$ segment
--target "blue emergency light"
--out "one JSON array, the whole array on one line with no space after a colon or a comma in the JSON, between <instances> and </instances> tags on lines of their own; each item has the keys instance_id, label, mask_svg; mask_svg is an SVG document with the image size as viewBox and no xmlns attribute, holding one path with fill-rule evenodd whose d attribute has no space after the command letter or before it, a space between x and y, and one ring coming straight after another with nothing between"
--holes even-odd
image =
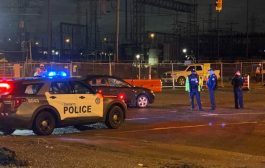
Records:
<instances>
[{"instance_id":1,"label":"blue emergency light","mask_svg":"<svg viewBox=\"0 0 265 168\"><path fill-rule=\"evenodd\" d=\"M56 72L52 71L48 73L48 77L52 77L56 76Z\"/></svg>"},{"instance_id":2,"label":"blue emergency light","mask_svg":"<svg viewBox=\"0 0 265 168\"><path fill-rule=\"evenodd\" d=\"M55 77L67 77L67 73L63 71L56 71L58 72L54 71L50 71L49 73L48 71L48 77L52 78Z\"/></svg>"},{"instance_id":3,"label":"blue emergency light","mask_svg":"<svg viewBox=\"0 0 265 168\"><path fill-rule=\"evenodd\" d=\"M67 73L66 73L62 71L58 72L59 76L63 77L67 77Z\"/></svg>"}]
</instances>

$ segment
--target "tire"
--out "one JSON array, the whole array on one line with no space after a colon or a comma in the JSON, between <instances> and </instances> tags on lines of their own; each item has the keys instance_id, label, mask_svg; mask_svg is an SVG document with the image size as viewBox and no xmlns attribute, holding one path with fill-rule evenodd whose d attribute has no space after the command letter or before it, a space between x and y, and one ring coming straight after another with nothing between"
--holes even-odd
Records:
<instances>
[{"instance_id":1,"label":"tire","mask_svg":"<svg viewBox=\"0 0 265 168\"><path fill-rule=\"evenodd\" d=\"M9 128L1 128L0 131L3 132L3 135L11 135L13 133L15 133L13 132L17 129Z\"/></svg>"},{"instance_id":2,"label":"tire","mask_svg":"<svg viewBox=\"0 0 265 168\"><path fill-rule=\"evenodd\" d=\"M115 106L111 108L107 114L106 120L105 123L106 124L108 128L115 129L119 128L120 126L124 121L124 112L119 106Z\"/></svg>"},{"instance_id":3,"label":"tire","mask_svg":"<svg viewBox=\"0 0 265 168\"><path fill-rule=\"evenodd\" d=\"M149 100L147 96L143 94L141 96L140 94L137 98L136 103L137 107L142 108L146 108L149 104Z\"/></svg>"},{"instance_id":4,"label":"tire","mask_svg":"<svg viewBox=\"0 0 265 168\"><path fill-rule=\"evenodd\" d=\"M56 125L55 118L50 112L46 111L43 111L39 113L36 117L33 124L33 132L38 135L48 135L52 134L53 131Z\"/></svg>"},{"instance_id":5,"label":"tire","mask_svg":"<svg viewBox=\"0 0 265 168\"><path fill-rule=\"evenodd\" d=\"M186 80L186 78L182 76L177 79L177 84L180 86L185 86Z\"/></svg>"}]
</instances>

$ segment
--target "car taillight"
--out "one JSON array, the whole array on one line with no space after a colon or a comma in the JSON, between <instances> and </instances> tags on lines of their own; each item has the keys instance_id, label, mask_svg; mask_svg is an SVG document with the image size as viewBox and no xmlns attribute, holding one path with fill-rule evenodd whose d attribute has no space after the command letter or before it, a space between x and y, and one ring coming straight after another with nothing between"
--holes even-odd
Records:
<instances>
[{"instance_id":1,"label":"car taillight","mask_svg":"<svg viewBox=\"0 0 265 168\"><path fill-rule=\"evenodd\" d=\"M102 94L102 90L100 89L96 91L98 92L96 93L98 93Z\"/></svg>"},{"instance_id":2,"label":"car taillight","mask_svg":"<svg viewBox=\"0 0 265 168\"><path fill-rule=\"evenodd\" d=\"M125 95L121 93L118 95L118 97L120 100L124 100L125 99Z\"/></svg>"},{"instance_id":3,"label":"car taillight","mask_svg":"<svg viewBox=\"0 0 265 168\"><path fill-rule=\"evenodd\" d=\"M24 98L16 98L12 100L14 101L13 102L14 108L18 108L23 102L26 102L26 99Z\"/></svg>"},{"instance_id":4,"label":"car taillight","mask_svg":"<svg viewBox=\"0 0 265 168\"><path fill-rule=\"evenodd\" d=\"M12 83L6 82L1 82L0 85L0 94L6 95L7 94L11 93L14 87Z\"/></svg>"}]
</instances>

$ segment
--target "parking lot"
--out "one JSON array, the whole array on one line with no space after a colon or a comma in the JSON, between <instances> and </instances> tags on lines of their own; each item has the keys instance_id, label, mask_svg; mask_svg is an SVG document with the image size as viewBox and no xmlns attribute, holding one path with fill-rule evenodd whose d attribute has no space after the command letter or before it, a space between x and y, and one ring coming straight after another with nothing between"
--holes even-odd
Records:
<instances>
[{"instance_id":1,"label":"parking lot","mask_svg":"<svg viewBox=\"0 0 265 168\"><path fill-rule=\"evenodd\" d=\"M142 167L167 167L171 168L180 167L246 167L265 167L265 110L264 97L265 89L261 87L254 88L249 91L244 92L245 109L241 110L237 110L233 108L233 95L230 87L220 88L216 91L217 111L210 112L209 101L207 91L202 92L202 102L205 112L190 111L188 95L182 88L178 89L164 89L162 93L157 93L155 103L148 108L144 109L130 108L128 112L126 122L121 128L115 130L105 129L105 125L97 124L88 127L83 131L79 131L71 127L59 129L56 129L52 136L44 137L35 136L31 131L17 131L11 136L1 136L0 146L14 150L20 160L26 161L26 165L34 167Z\"/></svg>"}]
</instances>

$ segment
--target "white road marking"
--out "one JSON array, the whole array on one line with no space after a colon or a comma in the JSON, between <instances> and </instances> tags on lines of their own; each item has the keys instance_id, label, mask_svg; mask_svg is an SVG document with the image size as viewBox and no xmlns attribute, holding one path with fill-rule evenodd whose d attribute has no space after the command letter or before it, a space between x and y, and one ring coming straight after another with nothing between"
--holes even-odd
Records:
<instances>
[{"instance_id":1,"label":"white road marking","mask_svg":"<svg viewBox=\"0 0 265 168\"><path fill-rule=\"evenodd\" d=\"M229 116L244 115L259 115L264 114L265 116L265 113L264 112L260 112L258 113L228 113L230 114L224 113L202 113L199 115L205 117L216 116ZM165 116L162 116L158 117L150 117L146 118L148 117L138 118L129 118L125 120L129 121L144 120L159 119L168 118ZM170 111L171 113L176 112L178 111Z\"/></svg>"},{"instance_id":2,"label":"white road marking","mask_svg":"<svg viewBox=\"0 0 265 168\"><path fill-rule=\"evenodd\" d=\"M159 119L168 118L164 116L160 116L162 117L157 117L143 118L132 118L124 119L128 121L141 120L146 120L155 119Z\"/></svg>"},{"instance_id":3,"label":"white road marking","mask_svg":"<svg viewBox=\"0 0 265 168\"><path fill-rule=\"evenodd\" d=\"M168 111L171 113L177 113L179 111Z\"/></svg>"},{"instance_id":4,"label":"white road marking","mask_svg":"<svg viewBox=\"0 0 265 168\"><path fill-rule=\"evenodd\" d=\"M226 116L241 115L256 115L265 114L264 112L259 112L261 113L231 113L227 114L223 113L211 113L203 114L200 116Z\"/></svg>"},{"instance_id":5,"label":"white road marking","mask_svg":"<svg viewBox=\"0 0 265 168\"><path fill-rule=\"evenodd\" d=\"M209 113L207 114L201 114L201 116L218 116L220 114Z\"/></svg>"},{"instance_id":6,"label":"white road marking","mask_svg":"<svg viewBox=\"0 0 265 168\"><path fill-rule=\"evenodd\" d=\"M147 120L151 118L128 118L130 119L125 119L129 121L138 120Z\"/></svg>"}]
</instances>

